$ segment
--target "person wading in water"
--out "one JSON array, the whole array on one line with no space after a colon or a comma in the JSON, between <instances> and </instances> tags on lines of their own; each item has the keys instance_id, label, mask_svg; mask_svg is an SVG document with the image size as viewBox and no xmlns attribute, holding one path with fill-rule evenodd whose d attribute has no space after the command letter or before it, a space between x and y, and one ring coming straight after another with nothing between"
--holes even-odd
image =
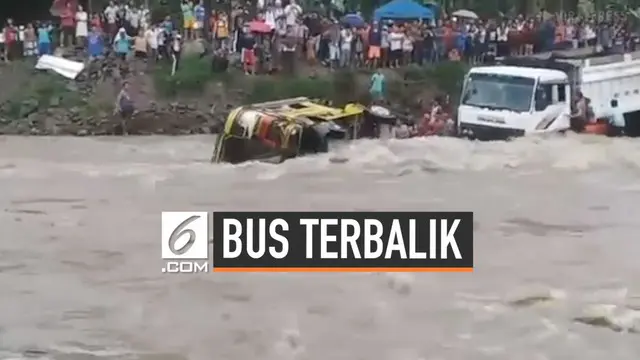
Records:
<instances>
[{"instance_id":1,"label":"person wading in water","mask_svg":"<svg viewBox=\"0 0 640 360\"><path fill-rule=\"evenodd\" d=\"M129 84L126 82L124 82L115 102L115 108L114 115L118 114L121 118L122 135L127 135L127 120L131 118L134 113L135 109L134 104L130 96L129 91Z\"/></svg>"},{"instance_id":2,"label":"person wading in water","mask_svg":"<svg viewBox=\"0 0 640 360\"><path fill-rule=\"evenodd\" d=\"M574 111L571 116L570 125L572 130L578 133L584 131L585 126L588 121L588 101L583 95L581 91L577 91L574 98Z\"/></svg>"}]
</instances>

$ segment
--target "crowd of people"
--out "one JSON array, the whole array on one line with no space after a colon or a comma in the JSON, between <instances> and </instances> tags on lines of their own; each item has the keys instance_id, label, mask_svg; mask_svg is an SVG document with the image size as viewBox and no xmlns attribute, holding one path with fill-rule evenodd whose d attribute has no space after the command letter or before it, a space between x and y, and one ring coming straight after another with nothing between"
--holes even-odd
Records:
<instances>
[{"instance_id":1,"label":"crowd of people","mask_svg":"<svg viewBox=\"0 0 640 360\"><path fill-rule=\"evenodd\" d=\"M274 69L290 71L291 67L299 64L322 65L332 68L351 67L398 67L413 63L421 64L438 62L446 60L481 63L498 56L521 55L560 49L596 46L620 52L634 50L638 41L625 17L621 16L604 19L554 16L549 16L543 12L530 17L518 16L512 19L480 19L476 17L462 17L443 14L436 20L404 21L386 20L366 22L360 14L350 14L340 18L329 18L317 13L307 13L293 0L283 3L276 1L258 10L257 16L248 21L232 21L233 26L229 51L240 53L247 73L270 72Z\"/></svg>"},{"instance_id":2,"label":"crowd of people","mask_svg":"<svg viewBox=\"0 0 640 360\"><path fill-rule=\"evenodd\" d=\"M297 67L313 67L322 66L332 69L357 67L382 68L449 61L486 62L498 56L522 55L562 48L599 47L618 52L634 50L638 41L625 15L602 18L551 16L543 11L535 15L496 19L481 19L467 10L462 17L457 11L449 15L440 10L437 19L405 20L384 19L368 21L359 13L338 16L328 15L326 11L307 11L294 0L260 0L253 9L244 3L225 4L224 10L216 9L207 14L202 1L182 0L180 19L168 17L152 22L149 9L132 1L112 1L102 10L90 14L73 0L57 0L56 21L42 21L19 25L8 19L0 36L0 54L4 61L52 53L58 48L73 48L89 58L113 57L125 64L131 59L141 59L147 64L167 59L172 62L172 74L177 71L185 41L204 43L213 53L213 69L225 71L233 58L247 74L280 73L295 73ZM382 88L383 76L378 71L372 78L372 84Z\"/></svg>"},{"instance_id":3,"label":"crowd of people","mask_svg":"<svg viewBox=\"0 0 640 360\"><path fill-rule=\"evenodd\" d=\"M443 60L481 62L496 56L524 54L561 48L592 46L600 45L621 51L635 49L637 39L632 33L624 16L606 19L553 17L541 13L530 17L520 16L510 19L480 19L475 16L468 17L450 16L441 12L438 19L425 19L417 21L400 21L388 19L369 21L357 13L335 18L322 13L305 11L295 0L278 0L258 1L257 9L249 9L238 2L224 11L214 10L207 17L202 1L196 2L185 0L181 3L182 19L166 18L153 24L150 18L150 11L140 4L111 1L105 9L91 14L73 1L66 2L58 12L58 22L44 21L25 24L15 24L9 18L0 37L0 52L6 62L19 57L52 53L57 46L82 48L90 58L113 52L122 58L132 57L150 59L169 58L178 61L183 42L203 38L218 55L225 56L237 54L247 74L280 71L291 71L297 65L323 65L331 68L350 67L396 67L414 63L420 64L438 62Z\"/></svg>"},{"instance_id":4,"label":"crowd of people","mask_svg":"<svg viewBox=\"0 0 640 360\"><path fill-rule=\"evenodd\" d=\"M151 25L149 9L131 2L125 4L112 1L101 11L90 14L83 7L72 2L65 2L62 8L56 10L57 16L55 20L36 21L22 25L15 25L12 19L8 19L0 36L3 59L9 61L22 57L36 56L46 54L52 54L59 48L80 50L89 58L103 57L111 52L121 58L127 58L131 56L156 59L163 56L171 59L174 40L182 40L178 28L169 17L158 23ZM182 41L175 41L179 43L175 48L179 48Z\"/></svg>"}]
</instances>

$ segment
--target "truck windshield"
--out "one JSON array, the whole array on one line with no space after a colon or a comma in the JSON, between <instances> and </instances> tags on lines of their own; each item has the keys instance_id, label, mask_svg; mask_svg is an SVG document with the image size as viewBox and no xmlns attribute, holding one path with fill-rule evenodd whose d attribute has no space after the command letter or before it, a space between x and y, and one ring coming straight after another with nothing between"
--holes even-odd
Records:
<instances>
[{"instance_id":1,"label":"truck windshield","mask_svg":"<svg viewBox=\"0 0 640 360\"><path fill-rule=\"evenodd\" d=\"M531 106L531 102L534 90L535 79L516 76L493 74L472 73L468 77L464 87L462 99L462 104L477 107L484 107L496 110L509 110L519 112L526 112L530 110Z\"/></svg>"}]
</instances>

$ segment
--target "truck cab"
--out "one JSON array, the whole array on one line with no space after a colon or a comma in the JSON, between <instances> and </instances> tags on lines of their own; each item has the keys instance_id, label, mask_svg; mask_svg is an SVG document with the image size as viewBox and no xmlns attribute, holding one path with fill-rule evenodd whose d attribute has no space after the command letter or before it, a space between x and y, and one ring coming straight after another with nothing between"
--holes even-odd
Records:
<instances>
[{"instance_id":1,"label":"truck cab","mask_svg":"<svg viewBox=\"0 0 640 360\"><path fill-rule=\"evenodd\" d=\"M498 140L531 134L561 132L570 128L570 120L572 97L579 89L588 100L595 119L600 123L606 123L610 129L609 134L622 134L630 136L640 136L640 52L626 53L595 52L593 48L583 48L537 54L528 56L499 59L496 65L471 68L466 77L458 113L458 130L461 135L477 139Z\"/></svg>"},{"instance_id":2,"label":"truck cab","mask_svg":"<svg viewBox=\"0 0 640 360\"><path fill-rule=\"evenodd\" d=\"M467 137L482 140L501 140L533 133L563 131L570 127L571 97L571 91L568 77L563 71L527 67L505 66L487 66L472 68L465 79L460 105L458 109L458 125L460 134Z\"/></svg>"}]
</instances>

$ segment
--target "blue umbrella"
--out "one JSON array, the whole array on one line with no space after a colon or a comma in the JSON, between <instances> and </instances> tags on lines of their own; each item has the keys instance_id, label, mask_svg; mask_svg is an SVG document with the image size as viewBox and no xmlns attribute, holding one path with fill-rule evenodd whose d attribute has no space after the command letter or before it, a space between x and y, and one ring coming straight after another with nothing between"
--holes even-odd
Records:
<instances>
[{"instance_id":1,"label":"blue umbrella","mask_svg":"<svg viewBox=\"0 0 640 360\"><path fill-rule=\"evenodd\" d=\"M366 25L365 21L364 20L360 15L356 14L347 14L342 18L342 22L352 27L365 27Z\"/></svg>"}]
</instances>

